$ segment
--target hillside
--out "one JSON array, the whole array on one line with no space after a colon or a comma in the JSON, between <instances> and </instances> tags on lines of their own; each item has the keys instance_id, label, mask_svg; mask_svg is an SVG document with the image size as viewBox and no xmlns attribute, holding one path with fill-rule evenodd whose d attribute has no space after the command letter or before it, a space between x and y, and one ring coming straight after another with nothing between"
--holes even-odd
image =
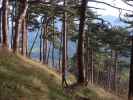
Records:
<instances>
[{"instance_id":1,"label":"hillside","mask_svg":"<svg viewBox=\"0 0 133 100\"><path fill-rule=\"evenodd\" d=\"M87 88L85 87L79 87L74 90L70 91L69 89L64 91L61 87L61 79L57 73L43 65L41 65L41 64L28 59L23 57L19 55L15 55L8 51L8 50L3 49L1 50L0 51L0 100L119 100L118 98L106 92L102 89L100 88L93 88L92 86Z\"/></svg>"}]
</instances>

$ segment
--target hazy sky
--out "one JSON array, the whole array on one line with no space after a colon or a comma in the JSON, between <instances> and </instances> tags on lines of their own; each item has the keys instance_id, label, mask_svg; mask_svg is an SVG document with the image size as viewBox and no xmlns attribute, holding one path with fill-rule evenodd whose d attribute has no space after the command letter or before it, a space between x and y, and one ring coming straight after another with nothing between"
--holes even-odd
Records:
<instances>
[{"instance_id":1,"label":"hazy sky","mask_svg":"<svg viewBox=\"0 0 133 100\"><path fill-rule=\"evenodd\" d=\"M119 15L119 11L118 10L113 8L106 5L97 3L89 2L89 5L94 7L103 8L107 10L97 10L97 13L104 16L109 16L107 15L111 16L109 15L114 16L118 16ZM133 10L133 7L128 6L128 5L123 2L121 1L123 0L97 0L99 1L106 2L114 6L115 6L126 9L131 10ZM0 0L0 6L1 8L1 4L2 0Z\"/></svg>"},{"instance_id":2,"label":"hazy sky","mask_svg":"<svg viewBox=\"0 0 133 100\"><path fill-rule=\"evenodd\" d=\"M2 0L0 0L0 9L1 7Z\"/></svg>"},{"instance_id":3,"label":"hazy sky","mask_svg":"<svg viewBox=\"0 0 133 100\"><path fill-rule=\"evenodd\" d=\"M97 10L97 13L102 15L105 16L111 15L112 16L118 16L119 15L119 11L116 9L103 4L96 3L92 3L92 2L88 4L91 6L107 9L105 10ZM121 1L123 0L97 0L99 1L106 2L114 6L126 9L131 10L133 10L133 7L128 6L128 5L123 2ZM124 12L123 11L123 13L124 13Z\"/></svg>"}]
</instances>

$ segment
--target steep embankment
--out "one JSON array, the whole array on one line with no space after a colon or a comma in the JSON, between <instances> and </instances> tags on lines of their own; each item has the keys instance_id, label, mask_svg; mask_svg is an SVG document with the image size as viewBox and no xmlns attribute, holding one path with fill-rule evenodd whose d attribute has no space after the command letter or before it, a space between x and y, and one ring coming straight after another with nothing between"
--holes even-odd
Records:
<instances>
[{"instance_id":1,"label":"steep embankment","mask_svg":"<svg viewBox=\"0 0 133 100\"><path fill-rule=\"evenodd\" d=\"M33 61L23 57L19 55L15 55L4 49L0 49L0 100L115 100L113 96L112 98L110 94L106 95L106 92L99 90L101 89L97 90L100 91L102 92L98 92L94 91L98 89L91 88L93 89L87 88L81 88L75 89L71 94L70 90L66 91L68 90L63 91L61 87L61 80L58 74L55 72L49 69L45 66Z\"/></svg>"}]
</instances>

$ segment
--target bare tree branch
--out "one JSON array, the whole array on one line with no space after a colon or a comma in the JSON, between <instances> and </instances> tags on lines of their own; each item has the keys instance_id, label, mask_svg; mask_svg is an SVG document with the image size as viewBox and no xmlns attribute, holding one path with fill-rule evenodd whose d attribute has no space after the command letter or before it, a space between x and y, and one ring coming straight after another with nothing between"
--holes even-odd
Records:
<instances>
[{"instance_id":1,"label":"bare tree branch","mask_svg":"<svg viewBox=\"0 0 133 100\"><path fill-rule=\"evenodd\" d=\"M132 12L133 12L133 10L128 10L123 8L117 7L105 2L94 0L88 0L88 2L90 2L101 3L111 7L116 9L121 10Z\"/></svg>"},{"instance_id":2,"label":"bare tree branch","mask_svg":"<svg viewBox=\"0 0 133 100\"><path fill-rule=\"evenodd\" d=\"M131 3L127 2L132 0L122 0L123 2L132 7L133 7L133 4L129 4Z\"/></svg>"},{"instance_id":3,"label":"bare tree branch","mask_svg":"<svg viewBox=\"0 0 133 100\"><path fill-rule=\"evenodd\" d=\"M32 0L28 1L28 3L33 4L39 4L37 3L46 4L51 4L51 2L47 2L42 0L35 0L31 1Z\"/></svg>"}]
</instances>

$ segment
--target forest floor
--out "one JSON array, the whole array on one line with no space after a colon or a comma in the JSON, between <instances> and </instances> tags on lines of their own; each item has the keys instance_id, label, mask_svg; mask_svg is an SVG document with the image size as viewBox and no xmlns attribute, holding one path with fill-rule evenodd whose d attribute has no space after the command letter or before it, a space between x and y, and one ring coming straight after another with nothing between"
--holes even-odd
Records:
<instances>
[{"instance_id":1,"label":"forest floor","mask_svg":"<svg viewBox=\"0 0 133 100\"><path fill-rule=\"evenodd\" d=\"M18 54L15 55L5 49L0 49L0 100L122 100L117 97L105 91L101 88L99 88L95 86L81 87L79 86L73 90L69 89L63 90L61 86L61 78L58 73L51 69L46 66L39 63L31 60L27 58L25 58Z\"/></svg>"}]
</instances>

